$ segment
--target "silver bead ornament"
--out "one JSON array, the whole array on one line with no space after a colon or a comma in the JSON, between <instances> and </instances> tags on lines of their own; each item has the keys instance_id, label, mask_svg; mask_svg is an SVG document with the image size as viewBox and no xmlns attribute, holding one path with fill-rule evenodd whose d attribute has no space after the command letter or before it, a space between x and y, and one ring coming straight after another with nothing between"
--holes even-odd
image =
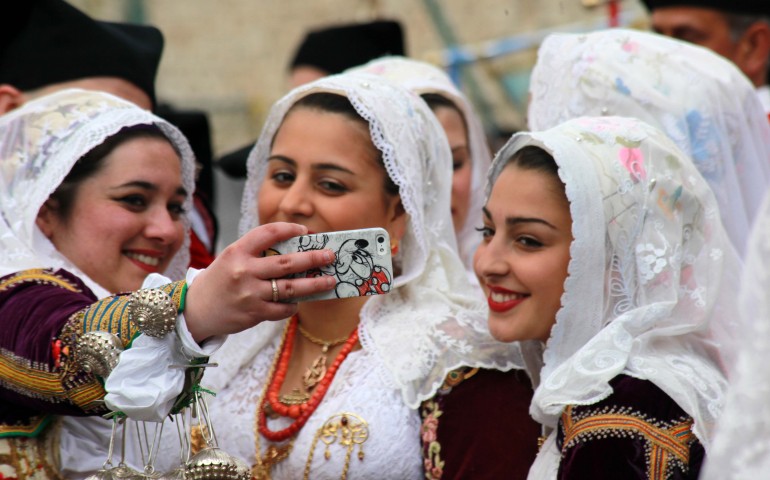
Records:
<instances>
[{"instance_id":1,"label":"silver bead ornament","mask_svg":"<svg viewBox=\"0 0 770 480\"><path fill-rule=\"evenodd\" d=\"M76 354L77 362L84 371L90 373L103 377L107 377L118 363L119 355L123 350L123 345L120 339L115 335L111 333L102 331L91 331L81 335L76 344Z\"/></svg>"},{"instance_id":2,"label":"silver bead ornament","mask_svg":"<svg viewBox=\"0 0 770 480\"><path fill-rule=\"evenodd\" d=\"M153 337L162 337L174 330L177 317L177 308L166 293L161 290L155 289L143 289L134 292L130 295L129 304L129 319L136 327L140 331L144 334Z\"/></svg>"},{"instance_id":3,"label":"silver bead ornament","mask_svg":"<svg viewBox=\"0 0 770 480\"><path fill-rule=\"evenodd\" d=\"M216 447L206 447L195 455L187 462L185 470L185 478L191 480L250 480L250 474L249 467L242 461L230 455Z\"/></svg>"}]
</instances>

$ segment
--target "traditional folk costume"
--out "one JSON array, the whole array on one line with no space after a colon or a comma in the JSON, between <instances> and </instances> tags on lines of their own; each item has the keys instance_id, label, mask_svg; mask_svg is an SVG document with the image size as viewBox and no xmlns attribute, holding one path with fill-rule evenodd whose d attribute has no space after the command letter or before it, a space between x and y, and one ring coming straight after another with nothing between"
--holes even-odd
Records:
<instances>
[{"instance_id":1,"label":"traditional folk costume","mask_svg":"<svg viewBox=\"0 0 770 480\"><path fill-rule=\"evenodd\" d=\"M496 157L489 177L491 186L514 153L526 146L539 146L555 158L570 206L573 239L565 289L551 334L539 358L542 364L530 412L546 429L547 437L530 472L529 479L580 478L695 478L705 449L708 453L715 423L721 411L727 386L725 371L732 361L731 331L734 327L735 276L741 264L720 222L714 195L688 158L664 134L638 120L618 117L582 117L542 132L516 134ZM539 342L521 342L530 357Z\"/></svg>"},{"instance_id":2,"label":"traditional folk costume","mask_svg":"<svg viewBox=\"0 0 770 480\"><path fill-rule=\"evenodd\" d=\"M541 46L531 80L531 101L528 114L531 130L544 130L570 119L586 115L599 116L610 115L636 117L665 132L693 161L716 195L724 226L739 253L743 253L752 222L770 185L770 126L750 82L732 63L707 49L667 37L639 31L615 29L587 34L555 34L548 37Z\"/></svg>"},{"instance_id":3,"label":"traditional folk costume","mask_svg":"<svg viewBox=\"0 0 770 480\"><path fill-rule=\"evenodd\" d=\"M522 370L499 371L464 367L450 373L436 396L425 402L421 408L423 423L421 435L426 477L434 480L458 478L524 478L537 452L538 427L528 414L528 407L533 392L530 381ZM462 115L467 131L471 165L470 203L466 220L456 235L460 255L470 280L482 295L473 267L473 256L481 238L477 228L483 223L484 185L492 157L481 122L466 97L443 71L432 65L402 57L383 57L351 70L374 74L396 83L418 95L437 94L454 103Z\"/></svg>"},{"instance_id":4,"label":"traditional folk costume","mask_svg":"<svg viewBox=\"0 0 770 480\"><path fill-rule=\"evenodd\" d=\"M294 90L273 106L259 141L249 157L249 174L244 195L241 229L244 233L258 224L258 191L264 178L272 141L289 108L304 96L320 91L346 96L359 114L369 122L373 143L382 154L386 171L397 186L410 221L395 261L401 266L391 293L371 297L361 310L359 327L346 339L340 356L327 362L336 366L324 395L307 407L304 426L287 416L270 417L266 404L277 412L292 406L269 401L270 390L281 385L276 373L300 330L296 319L264 324L231 337L213 359L221 366L208 372L204 384L219 392L210 407L220 446L253 466L253 478L420 478L423 474L418 406L441 386L448 372L463 365L509 370L515 364L513 348L493 341L483 321L485 313L481 300L467 293L471 290L457 253L449 205L451 178L451 155L440 125L424 103L412 94L371 75L347 74L329 77ZM362 349L352 351L358 340Z\"/></svg>"},{"instance_id":5,"label":"traditional folk costume","mask_svg":"<svg viewBox=\"0 0 770 480\"><path fill-rule=\"evenodd\" d=\"M739 349L736 369L729 388L724 411L719 419L713 444L702 479L709 480L757 479L766 477L770 463L770 425L768 421L768 400L770 396L770 376L767 365L770 354L769 331L770 325L770 195L768 195L758 216L748 243L748 252L742 280L739 307L743 326L736 336Z\"/></svg>"},{"instance_id":6,"label":"traditional folk costume","mask_svg":"<svg viewBox=\"0 0 770 480\"><path fill-rule=\"evenodd\" d=\"M175 127L134 105L107 94L77 90L65 90L30 102L0 119L0 306L0 477L25 479L44 478L77 478L79 472L99 470L105 460L112 422L96 416L118 410L132 418L159 420L168 414L183 392L185 369L169 369L170 364L188 365L196 357L205 357L213 348L201 348L190 338L181 315L186 287L185 280L173 282L156 274L144 283L168 310L160 317L151 306L148 324L137 321L140 309L147 305L146 298L128 293L113 296L60 254L36 226L37 212L64 179L77 160L123 128L152 124L161 130L181 156L184 189L189 193L184 206L190 207L194 170L193 156L187 142ZM164 274L172 278L184 279L188 261L187 240ZM109 432L105 442L98 441L103 430Z\"/></svg>"}]
</instances>

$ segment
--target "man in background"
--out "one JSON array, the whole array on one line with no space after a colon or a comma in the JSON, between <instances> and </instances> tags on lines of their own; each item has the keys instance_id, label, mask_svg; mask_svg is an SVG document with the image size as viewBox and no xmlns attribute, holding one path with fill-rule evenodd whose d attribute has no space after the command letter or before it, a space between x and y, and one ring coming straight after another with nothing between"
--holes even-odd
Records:
<instances>
[{"instance_id":1,"label":"man in background","mask_svg":"<svg viewBox=\"0 0 770 480\"><path fill-rule=\"evenodd\" d=\"M770 115L770 87L768 87L768 69L770 65L770 1L764 0L643 0L651 15L652 28L658 33L702 46L708 48L734 62L757 88L757 92L766 112Z\"/></svg>"}]
</instances>

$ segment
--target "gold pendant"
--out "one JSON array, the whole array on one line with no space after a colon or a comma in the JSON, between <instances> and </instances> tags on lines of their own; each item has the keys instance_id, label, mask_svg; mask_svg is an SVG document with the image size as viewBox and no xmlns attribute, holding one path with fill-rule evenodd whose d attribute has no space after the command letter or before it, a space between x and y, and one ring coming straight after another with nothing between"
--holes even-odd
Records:
<instances>
[{"instance_id":1,"label":"gold pendant","mask_svg":"<svg viewBox=\"0 0 770 480\"><path fill-rule=\"evenodd\" d=\"M310 399L310 395L308 393L299 391L299 388L294 388L291 393L282 395L279 397L279 401L285 405L300 405L306 403Z\"/></svg>"},{"instance_id":2,"label":"gold pendant","mask_svg":"<svg viewBox=\"0 0 770 480\"><path fill-rule=\"evenodd\" d=\"M330 460L332 456L330 447L335 444L340 446L345 452L344 464L341 478L346 478L351 464L351 458L357 446L358 450L357 459L364 462L365 455L363 451L363 445L369 437L369 429L368 422L356 414L348 412L332 415L316 432L312 441L304 472L304 479L308 479L316 447L320 440L325 446L323 455L325 460Z\"/></svg>"},{"instance_id":3,"label":"gold pendant","mask_svg":"<svg viewBox=\"0 0 770 480\"><path fill-rule=\"evenodd\" d=\"M312 390L321 380L325 376L327 369L327 357L325 352L315 359L303 376L303 383L307 391Z\"/></svg>"}]
</instances>

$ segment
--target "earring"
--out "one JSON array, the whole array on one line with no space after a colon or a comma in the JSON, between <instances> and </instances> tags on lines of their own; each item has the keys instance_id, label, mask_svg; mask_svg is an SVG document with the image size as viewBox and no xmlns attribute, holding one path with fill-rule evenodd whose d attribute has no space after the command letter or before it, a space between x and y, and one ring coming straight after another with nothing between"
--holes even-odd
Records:
<instances>
[{"instance_id":1,"label":"earring","mask_svg":"<svg viewBox=\"0 0 770 480\"><path fill-rule=\"evenodd\" d=\"M391 240L391 255L394 256L398 254L399 248L399 241L398 239L395 239Z\"/></svg>"}]
</instances>

